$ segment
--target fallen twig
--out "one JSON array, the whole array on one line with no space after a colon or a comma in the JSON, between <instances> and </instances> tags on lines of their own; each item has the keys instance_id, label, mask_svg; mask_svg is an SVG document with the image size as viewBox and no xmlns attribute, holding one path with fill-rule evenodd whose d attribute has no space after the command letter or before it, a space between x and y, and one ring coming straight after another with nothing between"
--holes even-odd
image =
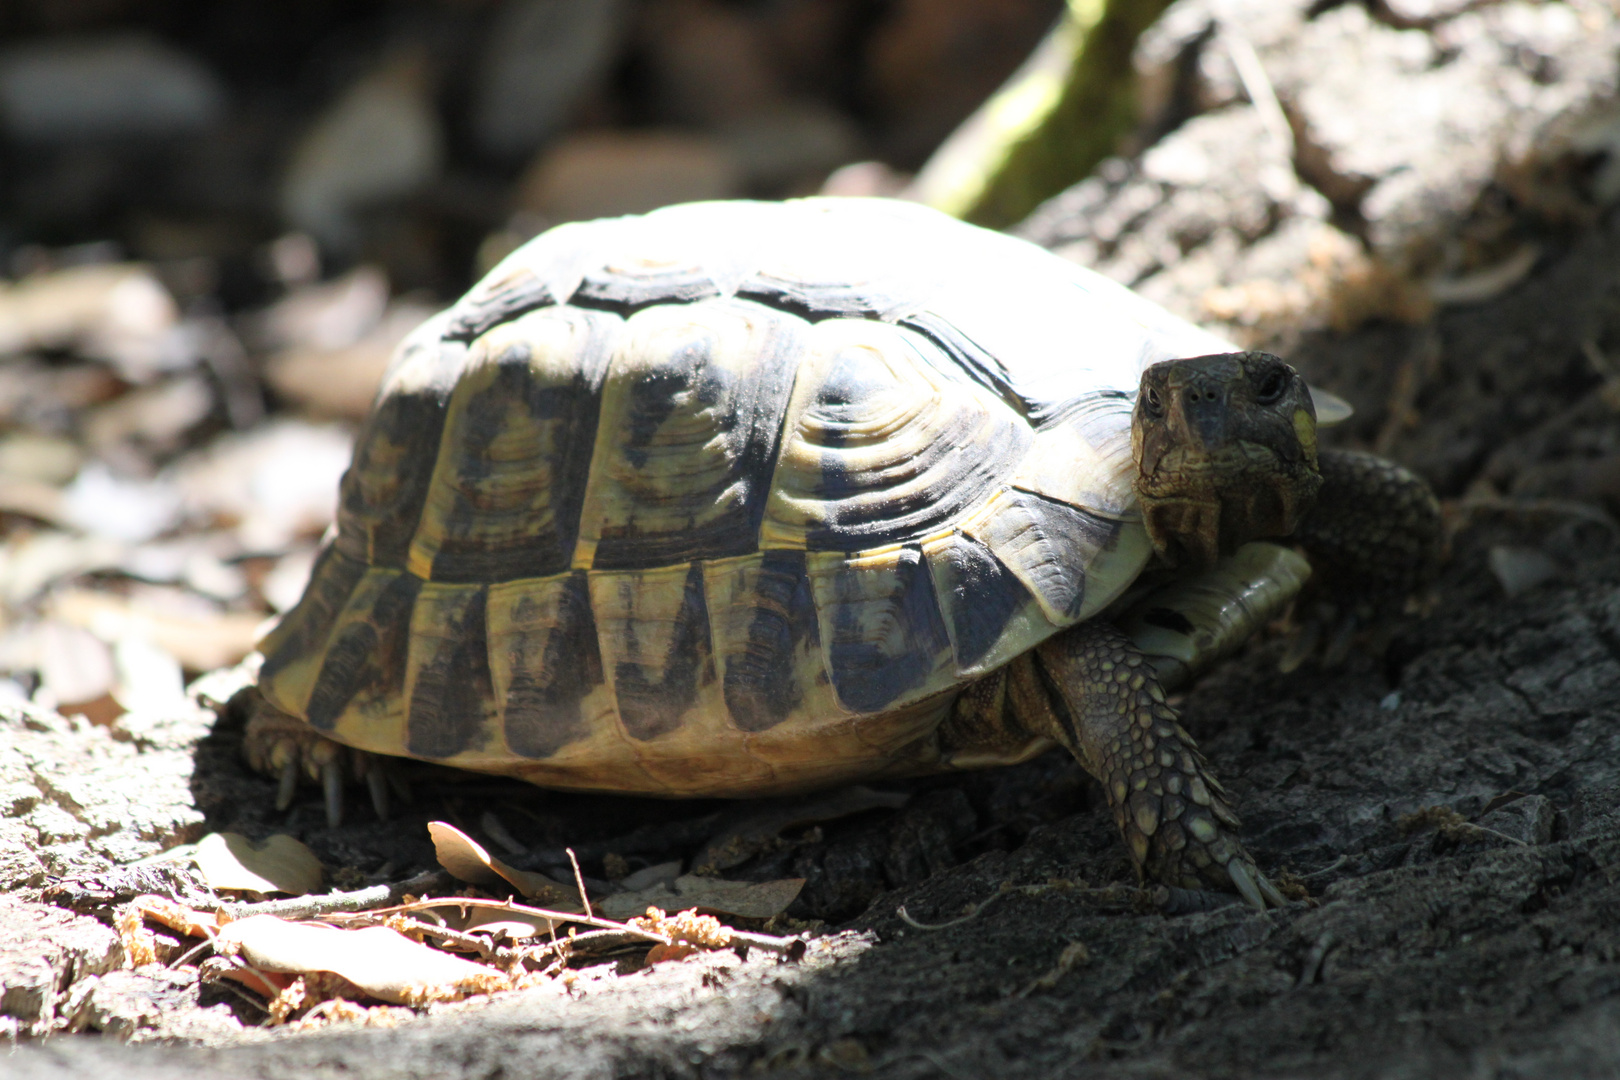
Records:
<instances>
[{"instance_id":1,"label":"fallen twig","mask_svg":"<svg viewBox=\"0 0 1620 1080\"><path fill-rule=\"evenodd\" d=\"M381 905L395 903L408 894L420 894L436 887L443 888L449 883L443 871L434 870L420 874L402 883L374 886L359 890L326 894L315 894L281 900L245 904L221 903L217 910L236 920L258 915L270 915L289 920L300 920L318 918L333 914L370 911Z\"/></svg>"},{"instance_id":2,"label":"fallen twig","mask_svg":"<svg viewBox=\"0 0 1620 1080\"><path fill-rule=\"evenodd\" d=\"M1010 895L1040 895L1052 891L1061 891L1068 895L1106 899L1124 900L1137 898L1143 891L1133 887L1109 886L1098 888L1076 887L1067 882L1050 882L1023 886L1012 886L1006 885L959 917L939 923L923 923L910 916L903 904L897 909L896 914L907 925L919 930L932 931L947 929L967 922L975 918L996 901Z\"/></svg>"},{"instance_id":3,"label":"fallen twig","mask_svg":"<svg viewBox=\"0 0 1620 1080\"><path fill-rule=\"evenodd\" d=\"M566 849L572 868L580 900L587 917L593 916L591 904L585 888L579 862L571 847Z\"/></svg>"},{"instance_id":4,"label":"fallen twig","mask_svg":"<svg viewBox=\"0 0 1620 1080\"><path fill-rule=\"evenodd\" d=\"M658 944L674 944L676 939L624 923L596 916L550 910L516 903L509 900L499 901L467 897L424 898L424 899L363 912L335 912L321 916L321 921L348 926L363 920L381 922L387 916L444 907L474 907L490 910L507 911L547 920L558 925L573 924L594 926L632 940ZM756 948L775 953L792 953L802 939L795 937L781 937L727 927L728 945ZM587 940L606 944L607 940L590 933L556 940L577 943Z\"/></svg>"}]
</instances>

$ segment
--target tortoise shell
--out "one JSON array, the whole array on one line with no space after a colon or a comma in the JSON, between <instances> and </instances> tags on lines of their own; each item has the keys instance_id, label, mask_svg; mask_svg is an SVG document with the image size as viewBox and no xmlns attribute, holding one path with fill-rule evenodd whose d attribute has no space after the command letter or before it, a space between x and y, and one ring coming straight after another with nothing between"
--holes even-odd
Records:
<instances>
[{"instance_id":1,"label":"tortoise shell","mask_svg":"<svg viewBox=\"0 0 1620 1080\"><path fill-rule=\"evenodd\" d=\"M393 361L341 487L339 518L303 597L263 642L262 692L271 704L331 738L364 750L513 775L550 787L676 795L746 795L969 764L940 749L935 733L960 687L1109 604L1136 578L1151 550L1135 514L1129 418L1142 369L1158 361L1230 348L1115 284L1023 241L958 222L921 206L882 200L807 199L788 203L693 203L634 217L559 226L517 250L459 302L415 331ZM969 756L975 766L1027 756L1033 743Z\"/></svg>"}]
</instances>

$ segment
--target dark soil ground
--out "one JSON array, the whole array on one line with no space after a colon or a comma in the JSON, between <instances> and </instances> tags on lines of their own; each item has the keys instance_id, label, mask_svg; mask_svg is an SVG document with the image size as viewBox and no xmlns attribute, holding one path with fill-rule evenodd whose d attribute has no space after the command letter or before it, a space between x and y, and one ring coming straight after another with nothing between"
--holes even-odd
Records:
<instances>
[{"instance_id":1,"label":"dark soil ground","mask_svg":"<svg viewBox=\"0 0 1620 1080\"><path fill-rule=\"evenodd\" d=\"M1620 341L1620 225L1610 221L1547 241L1549 252L1526 281L1481 305L1448 309L1423 326L1370 325L1350 334L1306 338L1294 357L1321 384L1343 388L1364 410L1342 437L1370 441L1382 426L1381 406L1412 356L1424 356L1416 425L1395 431L1390 451L1434 479L1457 527L1450 559L1425 608L1365 639L1340 668L1276 673L1282 640L1264 641L1199 684L1185 701L1185 721L1234 793L1259 865L1310 898L1262 915L1236 904L1194 914L1161 913L1133 884L1123 850L1097 793L1075 764L1054 754L1013 770L918 783L908 804L789 832L780 847L727 876L810 878L793 915L826 921L825 936L800 964L727 953L578 985L575 998L539 991L381 1031L353 1029L225 1047L124 1047L96 1038L62 1038L16 1050L0 1071L15 1077L121 1076L726 1077L1066 1077L1255 1076L1488 1078L1614 1076L1620 1063L1620 541L1590 509L1616 493L1600 488L1620 427L1590 356ZM446 814L473 825L490 810L533 847L527 861L541 867L563 841L589 849L639 860L690 854L714 826L676 827L718 807L577 798L427 780L415 814L383 826L362 809L345 829L324 830L313 798L283 821L268 812L269 786L241 771L229 719L200 747L193 792L211 827L257 832L291 824L329 865L354 867L353 881L431 864L420 820ZM1552 576L1509 597L1498 569L1537 564ZM621 838L651 810L667 831L639 845Z\"/></svg>"}]
</instances>

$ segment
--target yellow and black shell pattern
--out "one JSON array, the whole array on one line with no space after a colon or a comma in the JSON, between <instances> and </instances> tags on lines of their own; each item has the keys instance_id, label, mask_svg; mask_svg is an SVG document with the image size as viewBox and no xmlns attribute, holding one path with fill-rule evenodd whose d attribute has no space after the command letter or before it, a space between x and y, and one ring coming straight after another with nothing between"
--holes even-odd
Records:
<instances>
[{"instance_id":1,"label":"yellow and black shell pattern","mask_svg":"<svg viewBox=\"0 0 1620 1080\"><path fill-rule=\"evenodd\" d=\"M301 601L262 642L261 690L270 704L354 748L512 775L549 787L687 796L778 793L856 778L951 767L934 736L958 688L1105 606L1135 579L1150 551L1134 509L1129 417L1142 368L1157 361L1229 348L1117 285L1024 242L892 200L808 199L784 203L702 203L552 229L515 252L458 303L414 332L392 363L341 487L338 522Z\"/></svg>"}]
</instances>

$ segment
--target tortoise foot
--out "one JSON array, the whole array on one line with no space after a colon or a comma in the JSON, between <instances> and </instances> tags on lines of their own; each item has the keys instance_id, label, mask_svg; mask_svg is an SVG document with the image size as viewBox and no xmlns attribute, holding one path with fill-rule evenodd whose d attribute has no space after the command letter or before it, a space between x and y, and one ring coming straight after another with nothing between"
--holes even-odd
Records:
<instances>
[{"instance_id":1,"label":"tortoise foot","mask_svg":"<svg viewBox=\"0 0 1620 1080\"><path fill-rule=\"evenodd\" d=\"M1189 736L1175 722L1169 709L1161 704L1153 731L1145 731L1119 766L1110 794L1126 791L1124 799L1114 801L1116 820L1144 877L1171 887L1235 892L1257 910L1283 905L1286 901L1235 837L1240 823Z\"/></svg>"},{"instance_id":2,"label":"tortoise foot","mask_svg":"<svg viewBox=\"0 0 1620 1080\"><path fill-rule=\"evenodd\" d=\"M1053 693L1042 690L1040 680L1015 666L1011 676L1015 706L1027 726L1066 744L1105 787L1115 819L1143 878L1174 888L1236 892L1257 909L1284 904L1281 894L1258 869L1235 836L1241 824L1191 736L1181 727L1152 667L1134 644L1108 623L1084 624L1040 646L1036 652Z\"/></svg>"},{"instance_id":3,"label":"tortoise foot","mask_svg":"<svg viewBox=\"0 0 1620 1080\"><path fill-rule=\"evenodd\" d=\"M321 784L328 825L336 829L344 819L346 785L351 781L366 785L373 808L381 821L388 819L392 794L409 803L409 790L401 774L391 761L363 751L356 750L322 736L303 721L280 712L262 701L248 721L242 747L250 769L277 779L276 809L282 812L292 805L301 781Z\"/></svg>"}]
</instances>

